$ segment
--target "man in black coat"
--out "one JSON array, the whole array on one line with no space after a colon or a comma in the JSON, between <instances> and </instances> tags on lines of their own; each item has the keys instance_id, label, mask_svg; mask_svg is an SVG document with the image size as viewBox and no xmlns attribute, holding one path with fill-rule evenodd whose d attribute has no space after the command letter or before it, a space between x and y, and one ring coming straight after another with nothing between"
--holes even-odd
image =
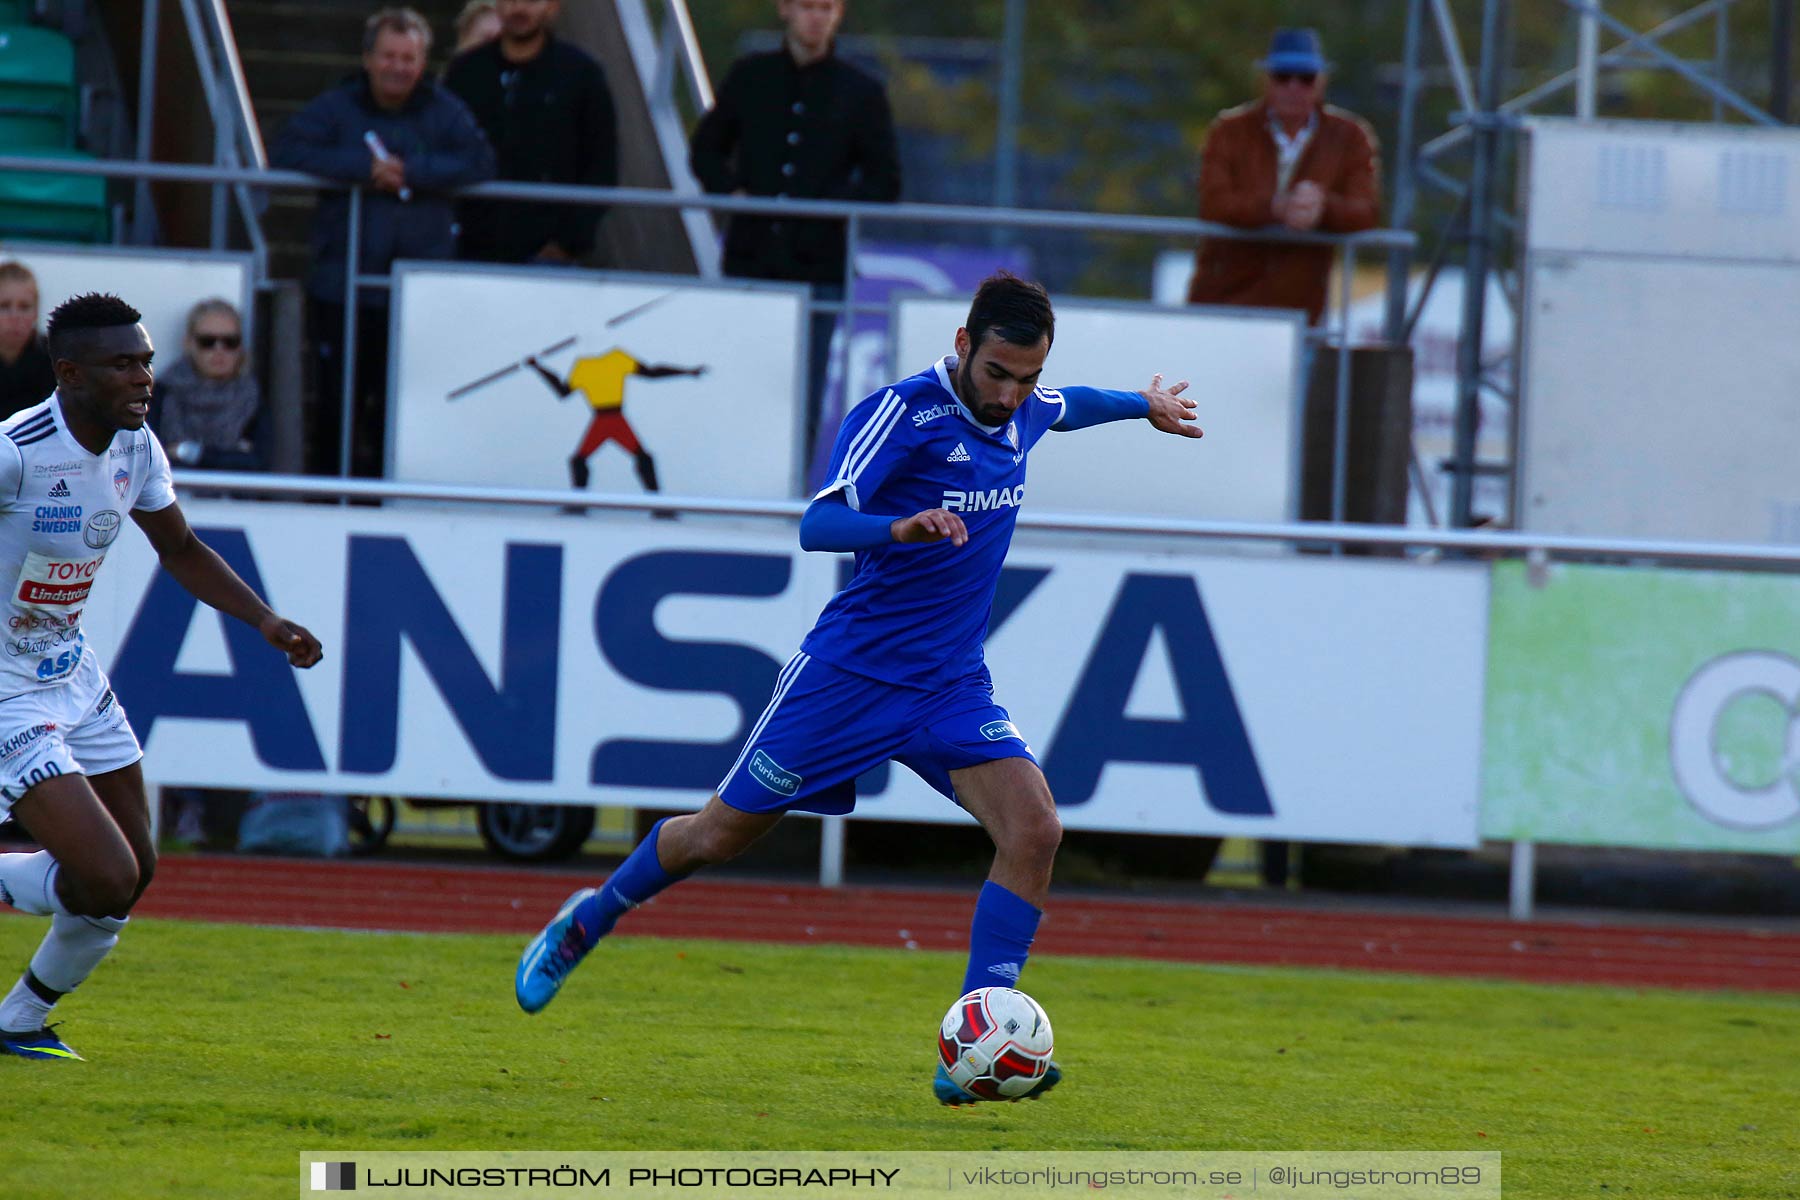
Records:
<instances>
[{"instance_id":1,"label":"man in black coat","mask_svg":"<svg viewBox=\"0 0 1800 1200\"><path fill-rule=\"evenodd\" d=\"M411 8L387 8L371 17L365 28L362 72L310 102L285 124L270 159L275 166L365 186L358 273L384 275L396 259L447 259L454 255L455 235L449 189L490 179L494 170L493 151L461 100L423 78L431 37L429 25ZM309 471L336 475L342 431L342 357L349 218L348 192L320 192L312 239L313 265L307 282L309 338L314 349L318 402L308 440ZM386 289L365 289L358 301L358 346L352 449L353 474L372 476L382 474L389 298Z\"/></svg>"},{"instance_id":2,"label":"man in black coat","mask_svg":"<svg viewBox=\"0 0 1800 1200\"><path fill-rule=\"evenodd\" d=\"M550 30L560 8L559 0L498 0L502 29L498 39L460 55L449 65L443 84L467 104L496 150L500 180L614 186L618 179L617 131L613 101L602 66L578 48L555 38ZM459 204L461 257L494 262L569 262L584 258L593 247L601 207L471 200Z\"/></svg>"},{"instance_id":3,"label":"man in black coat","mask_svg":"<svg viewBox=\"0 0 1800 1200\"><path fill-rule=\"evenodd\" d=\"M731 66L712 109L698 123L691 140L690 167L707 192L782 198L891 202L900 198L900 169L890 107L882 83L834 55L834 38L844 12L844 0L779 0L779 13L787 29L781 50L743 57ZM734 276L810 283L816 301L842 300L846 263L846 233L843 221L742 215L732 218L724 243L724 271ZM808 453L818 428L835 316L815 312L811 321L808 406L804 424Z\"/></svg>"},{"instance_id":4,"label":"man in black coat","mask_svg":"<svg viewBox=\"0 0 1800 1200\"><path fill-rule=\"evenodd\" d=\"M882 83L835 56L833 41L844 11L843 0L781 0L779 10L787 30L781 50L743 57L731 66L712 109L700 120L691 140L691 167L707 192L786 198L893 202L900 196L900 171L890 109ZM742 216L733 219L725 242L724 269L730 275L842 286L845 270L845 234L842 222Z\"/></svg>"}]
</instances>

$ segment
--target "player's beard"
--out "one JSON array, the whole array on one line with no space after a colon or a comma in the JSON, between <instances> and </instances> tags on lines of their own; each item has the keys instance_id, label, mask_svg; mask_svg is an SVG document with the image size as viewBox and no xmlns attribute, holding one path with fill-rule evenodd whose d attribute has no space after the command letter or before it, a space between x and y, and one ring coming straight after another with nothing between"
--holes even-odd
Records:
<instances>
[{"instance_id":1,"label":"player's beard","mask_svg":"<svg viewBox=\"0 0 1800 1200\"><path fill-rule=\"evenodd\" d=\"M988 426L1003 424L1008 414L1002 413L997 420L983 406L973 380L971 360L966 358L958 363L954 380L959 399L981 424Z\"/></svg>"}]
</instances>

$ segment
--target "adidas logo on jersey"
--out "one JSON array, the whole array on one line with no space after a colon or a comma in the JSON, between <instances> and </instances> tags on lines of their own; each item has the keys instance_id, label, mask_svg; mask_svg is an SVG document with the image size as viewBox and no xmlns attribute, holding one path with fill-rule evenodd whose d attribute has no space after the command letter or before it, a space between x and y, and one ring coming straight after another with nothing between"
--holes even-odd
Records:
<instances>
[{"instance_id":1,"label":"adidas logo on jersey","mask_svg":"<svg viewBox=\"0 0 1800 1200\"><path fill-rule=\"evenodd\" d=\"M67 498L71 495L71 491L68 486L65 480L59 478L55 485L51 488L48 494L50 498Z\"/></svg>"},{"instance_id":2,"label":"adidas logo on jersey","mask_svg":"<svg viewBox=\"0 0 1800 1200\"><path fill-rule=\"evenodd\" d=\"M965 463L971 461L971 457L967 451L964 443L959 442L952 452L948 455L946 461L950 463Z\"/></svg>"}]
</instances>

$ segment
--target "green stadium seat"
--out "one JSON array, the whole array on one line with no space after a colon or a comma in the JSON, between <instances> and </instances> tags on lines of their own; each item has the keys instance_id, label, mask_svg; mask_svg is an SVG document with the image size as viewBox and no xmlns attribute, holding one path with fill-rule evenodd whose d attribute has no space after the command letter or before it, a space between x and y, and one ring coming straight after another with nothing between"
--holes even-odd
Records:
<instances>
[{"instance_id":1,"label":"green stadium seat","mask_svg":"<svg viewBox=\"0 0 1800 1200\"><path fill-rule=\"evenodd\" d=\"M110 217L105 180L99 176L65 175L20 171L0 172L0 238L97 243L110 239ZM85 160L92 157L76 150L39 151L35 154Z\"/></svg>"},{"instance_id":2,"label":"green stadium seat","mask_svg":"<svg viewBox=\"0 0 1800 1200\"><path fill-rule=\"evenodd\" d=\"M0 25L25 25L30 23L34 6L31 0L0 0Z\"/></svg>"},{"instance_id":3,"label":"green stadium seat","mask_svg":"<svg viewBox=\"0 0 1800 1200\"><path fill-rule=\"evenodd\" d=\"M29 26L0 24L0 120L0 147L16 151L75 146L78 105L73 44L58 32Z\"/></svg>"}]
</instances>

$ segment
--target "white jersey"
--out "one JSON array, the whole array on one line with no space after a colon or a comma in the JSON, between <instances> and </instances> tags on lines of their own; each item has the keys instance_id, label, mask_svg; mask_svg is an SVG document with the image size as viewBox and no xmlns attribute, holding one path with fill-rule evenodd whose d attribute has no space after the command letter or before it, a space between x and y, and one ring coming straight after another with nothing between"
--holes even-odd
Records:
<instances>
[{"instance_id":1,"label":"white jersey","mask_svg":"<svg viewBox=\"0 0 1800 1200\"><path fill-rule=\"evenodd\" d=\"M80 622L95 576L130 510L156 511L176 502L166 453L150 429L119 431L101 455L92 454L73 437L64 420L59 396L0 421L0 585L8 589L0 610L6 621L4 652L0 657L0 698L62 684L74 675L87 650Z\"/></svg>"}]
</instances>

